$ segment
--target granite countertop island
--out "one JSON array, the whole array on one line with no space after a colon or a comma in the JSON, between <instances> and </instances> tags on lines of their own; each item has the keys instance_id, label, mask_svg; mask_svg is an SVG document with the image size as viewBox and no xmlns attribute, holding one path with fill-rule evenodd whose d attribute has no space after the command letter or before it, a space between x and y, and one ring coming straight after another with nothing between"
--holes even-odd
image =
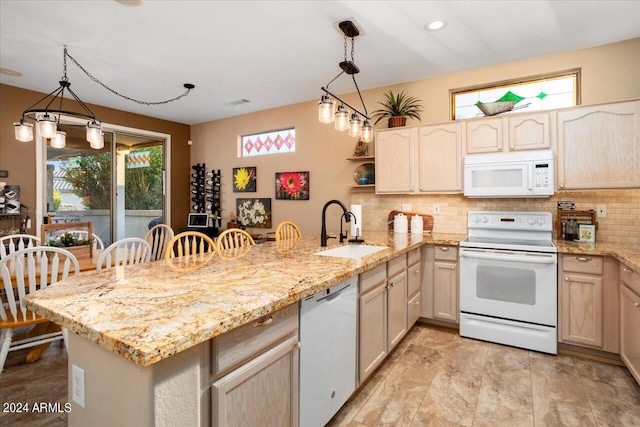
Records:
<instances>
[{"instance_id":1,"label":"granite countertop island","mask_svg":"<svg viewBox=\"0 0 640 427\"><path fill-rule=\"evenodd\" d=\"M640 271L640 246L632 243L627 244L617 243L588 243L576 241L568 241L560 240L554 242L558 248L558 253L569 254L584 255L607 256L612 257L625 264L636 271Z\"/></svg>"},{"instance_id":2,"label":"granite countertop island","mask_svg":"<svg viewBox=\"0 0 640 427\"><path fill-rule=\"evenodd\" d=\"M357 260L317 255L312 254L321 250L319 236L302 237L293 249L283 250L273 242L256 245L244 256L231 259L216 254L200 265L184 265L177 261L158 261L100 272L82 273L26 297L28 308L82 337L141 366L148 366L213 338L225 332L259 318L425 244L457 245L464 235L454 234L397 234L385 232L368 232L364 237L368 245L388 246L388 248ZM328 249L339 246L336 240L330 240Z\"/></svg>"}]
</instances>

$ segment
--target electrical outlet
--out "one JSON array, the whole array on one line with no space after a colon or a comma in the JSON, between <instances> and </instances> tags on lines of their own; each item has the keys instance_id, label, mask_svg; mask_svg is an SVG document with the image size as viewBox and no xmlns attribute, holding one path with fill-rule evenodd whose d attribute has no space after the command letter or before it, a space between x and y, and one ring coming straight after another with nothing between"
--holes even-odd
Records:
<instances>
[{"instance_id":1,"label":"electrical outlet","mask_svg":"<svg viewBox=\"0 0 640 427\"><path fill-rule=\"evenodd\" d=\"M72 400L79 405L84 408L85 406L85 370L74 364L72 366Z\"/></svg>"},{"instance_id":2,"label":"electrical outlet","mask_svg":"<svg viewBox=\"0 0 640 427\"><path fill-rule=\"evenodd\" d=\"M411 211L412 207L412 205L410 204L401 204L401 207L402 211L407 212Z\"/></svg>"},{"instance_id":3,"label":"electrical outlet","mask_svg":"<svg viewBox=\"0 0 640 427\"><path fill-rule=\"evenodd\" d=\"M606 205L598 205L597 208L597 217L605 217L607 216L607 212Z\"/></svg>"},{"instance_id":4,"label":"electrical outlet","mask_svg":"<svg viewBox=\"0 0 640 427\"><path fill-rule=\"evenodd\" d=\"M439 204L434 204L433 213L436 215L440 214L440 208Z\"/></svg>"}]
</instances>

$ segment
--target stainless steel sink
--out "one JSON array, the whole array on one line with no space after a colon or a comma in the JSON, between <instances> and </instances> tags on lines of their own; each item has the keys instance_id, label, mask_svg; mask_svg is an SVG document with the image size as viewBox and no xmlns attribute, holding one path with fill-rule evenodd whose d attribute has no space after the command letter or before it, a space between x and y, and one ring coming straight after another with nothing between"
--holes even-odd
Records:
<instances>
[{"instance_id":1,"label":"stainless steel sink","mask_svg":"<svg viewBox=\"0 0 640 427\"><path fill-rule=\"evenodd\" d=\"M336 257L354 259L359 259L366 256L388 248L385 246L360 245L347 245L334 248L313 253L316 255Z\"/></svg>"}]
</instances>

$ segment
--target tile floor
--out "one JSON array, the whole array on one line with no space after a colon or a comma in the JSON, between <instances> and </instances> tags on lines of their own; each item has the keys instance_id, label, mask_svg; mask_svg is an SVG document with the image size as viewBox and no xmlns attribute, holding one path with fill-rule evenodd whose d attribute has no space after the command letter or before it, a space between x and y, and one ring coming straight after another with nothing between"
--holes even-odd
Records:
<instances>
[{"instance_id":1,"label":"tile floor","mask_svg":"<svg viewBox=\"0 0 640 427\"><path fill-rule=\"evenodd\" d=\"M625 368L565 355L554 356L463 338L453 331L424 325L416 325L384 364L332 420L330 426L368 427L379 426L581 426L640 426L640 389Z\"/></svg>"},{"instance_id":2,"label":"tile floor","mask_svg":"<svg viewBox=\"0 0 640 427\"><path fill-rule=\"evenodd\" d=\"M565 355L553 356L462 338L453 331L424 325L416 325L387 360L364 386L331 421L330 426L368 427L379 426L600 426L640 426L640 389L625 368ZM28 350L10 353L0 380L0 404L7 402L58 402L67 403L67 382L66 352L61 344L55 342L36 364L25 364L24 359ZM67 415L63 413L11 414L0 412L0 426L66 426Z\"/></svg>"}]
</instances>

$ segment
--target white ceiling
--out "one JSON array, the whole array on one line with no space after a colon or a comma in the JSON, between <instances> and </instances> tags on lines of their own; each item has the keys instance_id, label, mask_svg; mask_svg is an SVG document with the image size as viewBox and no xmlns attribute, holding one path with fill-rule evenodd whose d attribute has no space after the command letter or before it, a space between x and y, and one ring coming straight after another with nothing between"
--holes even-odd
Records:
<instances>
[{"instance_id":1,"label":"white ceiling","mask_svg":"<svg viewBox=\"0 0 640 427\"><path fill-rule=\"evenodd\" d=\"M361 71L356 77L361 90L497 64L569 51L640 37L640 1L262 1L191 1L145 0L141 7L127 7L112 0L54 1L0 0L0 66L22 72L22 77L0 75L0 83L48 93L55 89L63 71L63 45L67 44L70 54L89 72L115 90L130 97L150 101L172 98L183 92L183 83L192 83L197 86L187 98L162 106L143 106L121 99L88 79L74 64L68 62L68 77L76 94L86 102L188 124L192 124L320 98L320 89L339 72L338 64L343 58L343 37L333 27L334 23L353 17L366 33L355 41L355 61ZM353 81L344 76L330 86L337 94L354 92ZM435 19L446 20L446 28L436 32L426 32L423 25ZM229 104L245 98L251 103L234 106Z\"/></svg>"}]
</instances>

